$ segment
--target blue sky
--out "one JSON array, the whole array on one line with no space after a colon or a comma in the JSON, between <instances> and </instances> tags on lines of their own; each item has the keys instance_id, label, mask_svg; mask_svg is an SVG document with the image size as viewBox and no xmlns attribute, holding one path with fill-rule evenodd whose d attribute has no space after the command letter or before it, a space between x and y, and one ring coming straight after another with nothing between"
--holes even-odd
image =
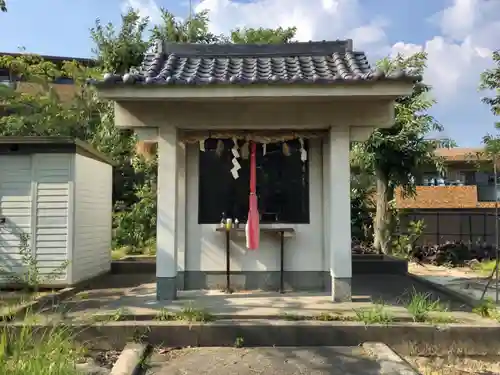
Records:
<instances>
[{"instance_id":1,"label":"blue sky","mask_svg":"<svg viewBox=\"0 0 500 375\"><path fill-rule=\"evenodd\" d=\"M437 104L431 112L445 127L444 135L451 137L461 146L480 146L482 136L493 131L494 118L487 106L481 103L477 87L480 72L491 65L490 51L500 48L500 0L259 0L193 0L194 10L209 9L212 30L220 34L238 26L259 27L298 26L298 40L319 40L351 37L356 49L365 50L372 61L397 52L409 53L421 49L428 52L429 57L426 81L433 85ZM22 46L28 51L43 54L80 57L92 57L92 43L89 36L89 28L93 26L96 18L100 18L103 23L111 22L118 23L121 11L128 6L133 6L155 21L159 7L164 7L181 17L188 16L188 0L7 0L9 12L0 16L0 34L10 38L0 38L0 51L15 52Z\"/></svg>"}]
</instances>

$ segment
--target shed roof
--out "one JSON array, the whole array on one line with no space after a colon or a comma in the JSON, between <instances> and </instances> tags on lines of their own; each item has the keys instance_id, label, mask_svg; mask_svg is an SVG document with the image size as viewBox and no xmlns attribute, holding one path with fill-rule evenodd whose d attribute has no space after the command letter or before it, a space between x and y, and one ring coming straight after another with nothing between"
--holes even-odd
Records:
<instances>
[{"instance_id":1,"label":"shed roof","mask_svg":"<svg viewBox=\"0 0 500 375\"><path fill-rule=\"evenodd\" d=\"M376 69L372 69L364 52L357 52L352 50L352 40L336 41L308 42L300 42L284 44L183 44L158 41L145 55L140 67L122 76L110 73L105 74L102 85L129 84L160 85L253 84L267 84L271 83L282 84L329 84L371 82L379 80L413 82L421 78L403 71L398 71L388 74Z\"/></svg>"},{"instance_id":2,"label":"shed roof","mask_svg":"<svg viewBox=\"0 0 500 375\"><path fill-rule=\"evenodd\" d=\"M114 162L106 155L96 150L87 143L80 140L69 137L49 137L27 136L18 137L16 136L0 136L0 155L32 154L39 153L71 153L80 154L114 166Z\"/></svg>"}]
</instances>

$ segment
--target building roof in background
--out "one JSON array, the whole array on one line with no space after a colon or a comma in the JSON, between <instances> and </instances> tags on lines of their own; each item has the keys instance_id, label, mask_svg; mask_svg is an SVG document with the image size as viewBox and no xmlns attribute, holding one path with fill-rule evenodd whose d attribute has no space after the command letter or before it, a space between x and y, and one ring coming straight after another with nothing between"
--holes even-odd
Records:
<instances>
[{"instance_id":1,"label":"building roof in background","mask_svg":"<svg viewBox=\"0 0 500 375\"><path fill-rule=\"evenodd\" d=\"M364 52L354 52L351 40L338 41L304 42L266 45L246 44L186 44L159 42L145 54L142 65L137 71L132 71L122 76L109 73L105 75L103 84L158 84L173 85L236 84L306 84L327 84L371 82L379 80L416 82L421 78L402 71L385 74L381 70L372 69Z\"/></svg>"},{"instance_id":2,"label":"building roof in background","mask_svg":"<svg viewBox=\"0 0 500 375\"><path fill-rule=\"evenodd\" d=\"M435 154L443 158L448 161L464 161L483 160L487 160L489 159L481 155L485 148L456 148L439 148L435 150Z\"/></svg>"},{"instance_id":3,"label":"building roof in background","mask_svg":"<svg viewBox=\"0 0 500 375\"><path fill-rule=\"evenodd\" d=\"M98 62L94 59L89 58L73 57L62 56L42 55L34 53L18 53L4 52L0 52L0 56L6 56L19 57L25 55L36 55L42 57L45 61L50 61L56 64L61 63L65 61L75 61L83 65L88 66L95 66Z\"/></svg>"}]
</instances>

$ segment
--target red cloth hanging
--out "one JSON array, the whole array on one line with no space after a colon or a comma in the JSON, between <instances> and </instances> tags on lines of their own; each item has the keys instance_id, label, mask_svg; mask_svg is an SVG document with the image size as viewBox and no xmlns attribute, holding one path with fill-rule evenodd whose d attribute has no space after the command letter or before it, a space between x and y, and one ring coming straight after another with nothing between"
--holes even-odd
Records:
<instances>
[{"instance_id":1,"label":"red cloth hanging","mask_svg":"<svg viewBox=\"0 0 500 375\"><path fill-rule=\"evenodd\" d=\"M258 249L259 245L259 220L258 203L256 193L256 143L252 141L250 144L250 185L249 208L247 223L245 228L247 244L247 248L250 250L254 250Z\"/></svg>"}]
</instances>

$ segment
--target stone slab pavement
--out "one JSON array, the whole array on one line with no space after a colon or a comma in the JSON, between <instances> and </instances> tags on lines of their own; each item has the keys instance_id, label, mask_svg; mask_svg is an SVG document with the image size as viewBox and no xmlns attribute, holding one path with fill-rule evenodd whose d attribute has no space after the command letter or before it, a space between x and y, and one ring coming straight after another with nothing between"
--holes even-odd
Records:
<instances>
[{"instance_id":1,"label":"stone slab pavement","mask_svg":"<svg viewBox=\"0 0 500 375\"><path fill-rule=\"evenodd\" d=\"M173 350L164 354L154 353L150 360L146 375L203 375L207 374L228 375L257 375L262 374L285 375L412 375L418 374L407 364L396 363L395 368L385 360L381 360L361 347L273 347L251 348L220 348L210 347L206 348L192 348Z\"/></svg>"},{"instance_id":2,"label":"stone slab pavement","mask_svg":"<svg viewBox=\"0 0 500 375\"><path fill-rule=\"evenodd\" d=\"M461 294L475 301L479 301L486 287L488 281L486 276L481 275L467 267L461 267L453 268L424 264L409 263L409 273L410 273L433 283L448 289L456 293ZM496 290L495 279L490 284L486 291L485 296L490 298L494 301L496 297Z\"/></svg>"},{"instance_id":3,"label":"stone slab pavement","mask_svg":"<svg viewBox=\"0 0 500 375\"><path fill-rule=\"evenodd\" d=\"M345 303L332 303L329 293L284 293L255 291L234 293L229 295L219 291L179 291L177 301L156 301L156 284L148 280L142 280L134 285L120 288L115 285L120 281L115 279L114 288L104 285L99 285L81 292L62 303L56 311L47 311L46 315L63 313L66 319L77 320L97 314L109 315L119 311L122 315L142 316L156 316L163 308L171 312L179 312L188 307L205 309L220 318L229 317L237 319L256 319L281 316L285 314L307 316L316 316L323 313L336 313L346 315L354 314L354 309L371 308L375 302L383 301L386 308L396 317L411 318L403 302L409 297L409 292L431 293L434 299L438 299L449 308L449 313L461 321L477 321L477 315L470 313L470 308L439 293L428 288L406 276L366 275L353 278L353 302ZM129 275L118 275L128 277Z\"/></svg>"}]
</instances>

